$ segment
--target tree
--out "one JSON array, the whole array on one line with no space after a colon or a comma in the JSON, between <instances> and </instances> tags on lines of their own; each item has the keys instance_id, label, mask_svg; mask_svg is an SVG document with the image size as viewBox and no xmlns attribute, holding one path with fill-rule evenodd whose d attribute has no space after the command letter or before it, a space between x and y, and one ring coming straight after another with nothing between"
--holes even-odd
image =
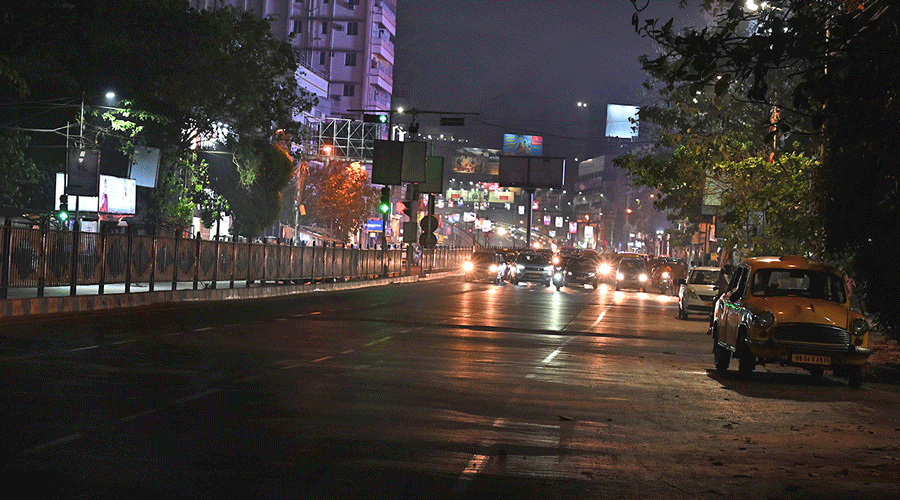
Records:
<instances>
[{"instance_id":1,"label":"tree","mask_svg":"<svg viewBox=\"0 0 900 500\"><path fill-rule=\"evenodd\" d=\"M259 20L251 13L230 8L207 11L194 11L186 0L106 0L79 2L72 0L26 0L5 6L0 21L0 72L5 58L21 77L22 85L14 78L0 79L0 86L8 96L21 86L27 94L40 96L41 110L23 96L2 108L3 123L15 122L22 128L58 130L62 125L77 123L82 97L90 109L94 95L110 86L130 100L130 110L140 110L163 119L141 124L141 136L133 138L163 150L159 187L150 194L148 220L159 225L169 222L178 227L187 221L165 219L184 216L185 203L195 195L195 183L202 178L202 166L194 160L193 146L214 136L220 124L227 124L233 148L245 142L245 164L260 165L262 161L250 161L246 154L266 154L256 141L275 142L277 130L289 135L297 132L294 114L310 108L315 99L299 89L294 75L299 65L289 44L273 39L269 20ZM32 137L44 143L27 151L30 158L48 173L60 169L62 156L52 154L63 145L65 133Z\"/></svg>"},{"instance_id":2,"label":"tree","mask_svg":"<svg viewBox=\"0 0 900 500\"><path fill-rule=\"evenodd\" d=\"M900 4L885 0L775 0L752 12L739 1L724 9L711 10L718 15L716 26L674 31L671 21L662 24L654 19L640 20L643 6L638 6L633 21L636 31L658 42L662 52L658 57L644 61L645 68L667 72L670 88L681 83L698 92L713 88L718 96L726 92L730 82L739 82L743 87L740 97L781 111L761 142L765 144L778 135L817 135L821 138L820 165L811 173L813 208L820 221L822 230L815 253L825 260L834 255L847 256L848 270L866 294L866 301L879 323L896 337L900 331L900 310L889 306L889 298L900 293L900 283L884 270L896 264L900 248L896 225L900 212L900 195L896 173L900 167L895 145L900 127L899 89L895 83L900 75L896 47L900 41Z\"/></svg>"},{"instance_id":3,"label":"tree","mask_svg":"<svg viewBox=\"0 0 900 500\"><path fill-rule=\"evenodd\" d=\"M325 162L320 168L309 167L309 178L305 186L304 199L312 202L307 207L308 214L306 220L331 230L345 242L349 241L351 236L364 226L367 219L374 214L376 203L380 195L371 185L366 170L356 162L333 159Z\"/></svg>"}]
</instances>

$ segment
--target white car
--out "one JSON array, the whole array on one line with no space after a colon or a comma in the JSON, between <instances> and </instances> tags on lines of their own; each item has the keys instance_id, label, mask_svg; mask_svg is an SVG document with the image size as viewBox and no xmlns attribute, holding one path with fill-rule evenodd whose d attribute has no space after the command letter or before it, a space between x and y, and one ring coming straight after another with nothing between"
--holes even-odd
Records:
<instances>
[{"instance_id":1,"label":"white car","mask_svg":"<svg viewBox=\"0 0 900 500\"><path fill-rule=\"evenodd\" d=\"M679 299L679 319L687 319L691 313L711 315L714 309L715 300L718 293L716 287L721 269L717 267L693 267L688 275L687 280L683 280L678 293Z\"/></svg>"}]
</instances>

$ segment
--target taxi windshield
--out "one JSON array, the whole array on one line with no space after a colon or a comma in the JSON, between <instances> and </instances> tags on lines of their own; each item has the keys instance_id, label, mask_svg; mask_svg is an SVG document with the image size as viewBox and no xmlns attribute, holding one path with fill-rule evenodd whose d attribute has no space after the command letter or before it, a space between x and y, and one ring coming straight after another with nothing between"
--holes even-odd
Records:
<instances>
[{"instance_id":1,"label":"taxi windshield","mask_svg":"<svg viewBox=\"0 0 900 500\"><path fill-rule=\"evenodd\" d=\"M753 296L769 297L782 296L795 296L826 300L843 304L846 300L845 288L841 277L831 273L808 270L786 269L761 269L756 271L752 280L751 291Z\"/></svg>"},{"instance_id":2,"label":"taxi windshield","mask_svg":"<svg viewBox=\"0 0 900 500\"><path fill-rule=\"evenodd\" d=\"M719 270L713 270L704 271L700 270L693 270L690 276L689 283L691 284L714 285L718 283Z\"/></svg>"}]
</instances>

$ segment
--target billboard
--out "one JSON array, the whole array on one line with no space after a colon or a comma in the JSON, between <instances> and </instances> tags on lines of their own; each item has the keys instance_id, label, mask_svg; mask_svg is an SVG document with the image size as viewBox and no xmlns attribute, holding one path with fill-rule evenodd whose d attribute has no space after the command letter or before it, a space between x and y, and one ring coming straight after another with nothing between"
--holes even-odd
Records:
<instances>
[{"instance_id":1,"label":"billboard","mask_svg":"<svg viewBox=\"0 0 900 500\"><path fill-rule=\"evenodd\" d=\"M629 139L637 136L638 132L632 128L637 126L636 124L632 124L630 120L638 120L638 115L639 107L635 106L609 104L607 106L606 137L610 137L625 138Z\"/></svg>"},{"instance_id":2,"label":"billboard","mask_svg":"<svg viewBox=\"0 0 900 500\"><path fill-rule=\"evenodd\" d=\"M136 199L136 187L135 180L111 176L100 175L100 183L99 196L68 196L67 203L71 211L77 206L80 211L87 212L97 212L104 214L133 215L135 211ZM64 187L66 183L65 174L57 172L56 183L56 208L58 208L59 197L64 193Z\"/></svg>"},{"instance_id":3,"label":"billboard","mask_svg":"<svg viewBox=\"0 0 900 500\"><path fill-rule=\"evenodd\" d=\"M458 147L450 154L450 168L454 173L463 174L478 174L496 176L499 172L499 151L492 149L485 149L470 147Z\"/></svg>"},{"instance_id":4,"label":"billboard","mask_svg":"<svg viewBox=\"0 0 900 500\"><path fill-rule=\"evenodd\" d=\"M542 147L543 143L542 136L519 135L511 134L504 134L503 139L503 155L528 156L543 156L543 151Z\"/></svg>"},{"instance_id":5,"label":"billboard","mask_svg":"<svg viewBox=\"0 0 900 500\"><path fill-rule=\"evenodd\" d=\"M564 183L565 163L564 158L542 157L501 156L498 181L501 186L532 188L553 188L562 187Z\"/></svg>"},{"instance_id":6,"label":"billboard","mask_svg":"<svg viewBox=\"0 0 900 500\"><path fill-rule=\"evenodd\" d=\"M94 151L74 149L69 149L67 156L66 170L68 178L64 188L65 194L83 196L98 196L100 151Z\"/></svg>"}]
</instances>

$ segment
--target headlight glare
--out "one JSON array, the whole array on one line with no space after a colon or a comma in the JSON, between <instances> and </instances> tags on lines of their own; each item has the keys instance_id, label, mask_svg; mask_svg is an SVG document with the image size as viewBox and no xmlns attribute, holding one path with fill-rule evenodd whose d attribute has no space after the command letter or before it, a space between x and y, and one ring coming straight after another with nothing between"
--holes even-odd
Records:
<instances>
[{"instance_id":1,"label":"headlight glare","mask_svg":"<svg viewBox=\"0 0 900 500\"><path fill-rule=\"evenodd\" d=\"M599 272L602 274L608 274L611 272L611 268L609 264L604 263L599 266Z\"/></svg>"},{"instance_id":2,"label":"headlight glare","mask_svg":"<svg viewBox=\"0 0 900 500\"><path fill-rule=\"evenodd\" d=\"M472 262L468 261L463 264L463 268L465 272L470 272L473 270L474 266Z\"/></svg>"},{"instance_id":3,"label":"headlight glare","mask_svg":"<svg viewBox=\"0 0 900 500\"><path fill-rule=\"evenodd\" d=\"M639 275L639 281L642 282L646 282L648 278L648 276L644 273L643 273Z\"/></svg>"},{"instance_id":4,"label":"headlight glare","mask_svg":"<svg viewBox=\"0 0 900 500\"><path fill-rule=\"evenodd\" d=\"M616 278L618 280L624 280L624 274L622 273L617 273Z\"/></svg>"}]
</instances>

